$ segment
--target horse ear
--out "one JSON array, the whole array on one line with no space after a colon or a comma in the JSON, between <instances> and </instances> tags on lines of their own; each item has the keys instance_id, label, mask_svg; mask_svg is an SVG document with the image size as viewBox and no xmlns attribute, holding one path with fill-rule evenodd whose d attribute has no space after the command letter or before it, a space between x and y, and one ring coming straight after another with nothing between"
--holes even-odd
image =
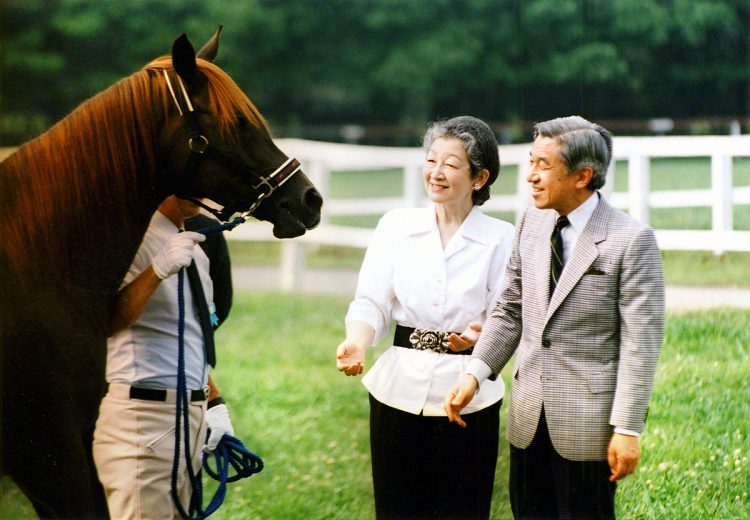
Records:
<instances>
[{"instance_id":1,"label":"horse ear","mask_svg":"<svg viewBox=\"0 0 750 520\"><path fill-rule=\"evenodd\" d=\"M220 24L214 34L206 44L197 52L197 57L204 59L208 61L213 62L218 52L219 44L219 37L224 25Z\"/></svg>"},{"instance_id":2,"label":"horse ear","mask_svg":"<svg viewBox=\"0 0 750 520\"><path fill-rule=\"evenodd\" d=\"M172 50L172 59L174 68L180 77L189 85L195 76L197 68L196 63L196 57L194 49L192 45L185 34L183 34L175 40Z\"/></svg>"}]
</instances>

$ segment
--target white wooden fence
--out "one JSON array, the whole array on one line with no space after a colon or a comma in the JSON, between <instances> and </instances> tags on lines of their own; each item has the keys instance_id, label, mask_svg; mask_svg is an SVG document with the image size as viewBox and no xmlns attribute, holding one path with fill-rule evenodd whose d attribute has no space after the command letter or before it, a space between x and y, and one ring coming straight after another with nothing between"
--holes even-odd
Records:
<instances>
[{"instance_id":1,"label":"white wooden fence","mask_svg":"<svg viewBox=\"0 0 750 520\"><path fill-rule=\"evenodd\" d=\"M691 137L620 137L614 139L614 160L627 161L628 187L626 192L613 192L615 169L613 161L604 190L605 195L613 205L627 211L637 219L649 223L649 208L711 207L711 230L656 230L657 239L662 250L750 251L750 231L733 230L733 206L750 204L750 186L733 186L733 157L750 157L750 136L711 136ZM306 173L317 186L324 198L323 221L319 227L298 238L284 241L281 258L281 290L294 290L298 285L305 267L305 245L310 244L340 245L365 248L369 241L372 230L328 224L332 216L347 215L381 214L390 209L423 205L426 201L421 176L424 151L420 148L379 147L330 143L281 138L277 143L284 152L300 160ZM373 170L395 167L404 171L402 197L339 199L331 197L329 180L331 171ZM711 187L707 189L650 191L650 159L666 157L709 157L711 165ZM496 194L483 206L484 210L520 213L531 201L526 175L530 144L500 146L501 164L518 166L517 193L512 195ZM240 226L226 236L231 240L273 240L269 224L253 222Z\"/></svg>"},{"instance_id":2,"label":"white wooden fence","mask_svg":"<svg viewBox=\"0 0 750 520\"><path fill-rule=\"evenodd\" d=\"M659 246L666 250L706 250L718 253L725 251L750 251L750 231L738 231L733 228L733 206L750 204L750 186L733 186L733 157L750 157L750 136L705 136L695 137L670 136L666 137L616 137L614 141L614 160L627 161L628 187L626 192L613 192L615 169L613 161L604 190L605 195L614 206L624 209L639 220L649 223L649 208L678 208L711 207L711 230L673 230L655 229ZM341 226L329 224L331 216L348 215L382 214L391 208L422 206L426 201L421 176L424 151L420 148L379 147L318 142L294 139L280 139L276 142L285 153L300 160L306 173L322 193L324 200L322 224L301 237L283 242L281 260L281 290L295 290L305 268L305 245L310 244L336 245L366 248L372 233L370 229ZM330 172L335 171L364 171L396 167L403 171L402 197L339 199L330 196ZM709 189L650 191L650 159L667 157L709 157L711 165L711 183ZM500 146L501 164L518 166L517 192L511 195L496 194L482 207L487 211L514 212L517 216L531 201L526 175L530 144ZM230 240L263 241L274 240L270 225L258 221L241 225L226 236ZM12 150L0 148L0 159Z\"/></svg>"}]
</instances>

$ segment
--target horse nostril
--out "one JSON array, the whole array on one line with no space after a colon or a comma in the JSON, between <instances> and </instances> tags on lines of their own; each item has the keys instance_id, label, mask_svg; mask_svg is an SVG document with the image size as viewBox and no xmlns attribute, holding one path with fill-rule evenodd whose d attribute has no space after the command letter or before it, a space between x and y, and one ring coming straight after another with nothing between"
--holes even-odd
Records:
<instances>
[{"instance_id":1,"label":"horse nostril","mask_svg":"<svg viewBox=\"0 0 750 520\"><path fill-rule=\"evenodd\" d=\"M318 191L314 188L309 188L305 193L303 198L304 204L307 208L311 210L316 212L320 211L323 202L322 197Z\"/></svg>"}]
</instances>

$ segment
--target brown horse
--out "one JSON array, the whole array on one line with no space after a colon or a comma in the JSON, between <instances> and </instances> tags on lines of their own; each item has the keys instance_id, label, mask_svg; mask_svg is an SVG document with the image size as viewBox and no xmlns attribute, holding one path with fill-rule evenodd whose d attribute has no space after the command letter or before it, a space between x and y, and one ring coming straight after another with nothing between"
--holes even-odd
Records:
<instances>
[{"instance_id":1,"label":"brown horse","mask_svg":"<svg viewBox=\"0 0 750 520\"><path fill-rule=\"evenodd\" d=\"M26 144L0 164L0 436L0 474L9 475L28 496L40 517L80 518L108 516L91 457L91 437L99 403L105 389L104 375L108 310L157 206L170 193L200 201L224 219L235 212L253 211L253 216L273 223L275 237L296 237L319 223L322 199L294 160L290 160L273 144L263 117L232 80L211 62L218 49L219 30L197 54L184 34L174 42L171 57L160 58L87 101L44 134Z\"/></svg>"}]
</instances>

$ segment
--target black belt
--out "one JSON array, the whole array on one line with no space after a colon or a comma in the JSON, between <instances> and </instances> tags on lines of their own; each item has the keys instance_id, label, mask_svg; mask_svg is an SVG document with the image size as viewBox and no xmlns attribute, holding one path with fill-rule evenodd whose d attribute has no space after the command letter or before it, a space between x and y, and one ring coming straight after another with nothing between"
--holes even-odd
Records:
<instances>
[{"instance_id":1,"label":"black belt","mask_svg":"<svg viewBox=\"0 0 750 520\"><path fill-rule=\"evenodd\" d=\"M471 355L473 348L468 349L456 352L447 347L447 337L452 333L425 329L401 326L397 324L394 337L394 345L405 348L411 348L419 350L430 350L442 353L458 355Z\"/></svg>"},{"instance_id":2,"label":"black belt","mask_svg":"<svg viewBox=\"0 0 750 520\"><path fill-rule=\"evenodd\" d=\"M131 386L129 392L130 399L136 399L152 401L159 401L163 402L167 400L167 390L163 389L154 389ZM190 402L207 400L206 390L190 390Z\"/></svg>"}]
</instances>

